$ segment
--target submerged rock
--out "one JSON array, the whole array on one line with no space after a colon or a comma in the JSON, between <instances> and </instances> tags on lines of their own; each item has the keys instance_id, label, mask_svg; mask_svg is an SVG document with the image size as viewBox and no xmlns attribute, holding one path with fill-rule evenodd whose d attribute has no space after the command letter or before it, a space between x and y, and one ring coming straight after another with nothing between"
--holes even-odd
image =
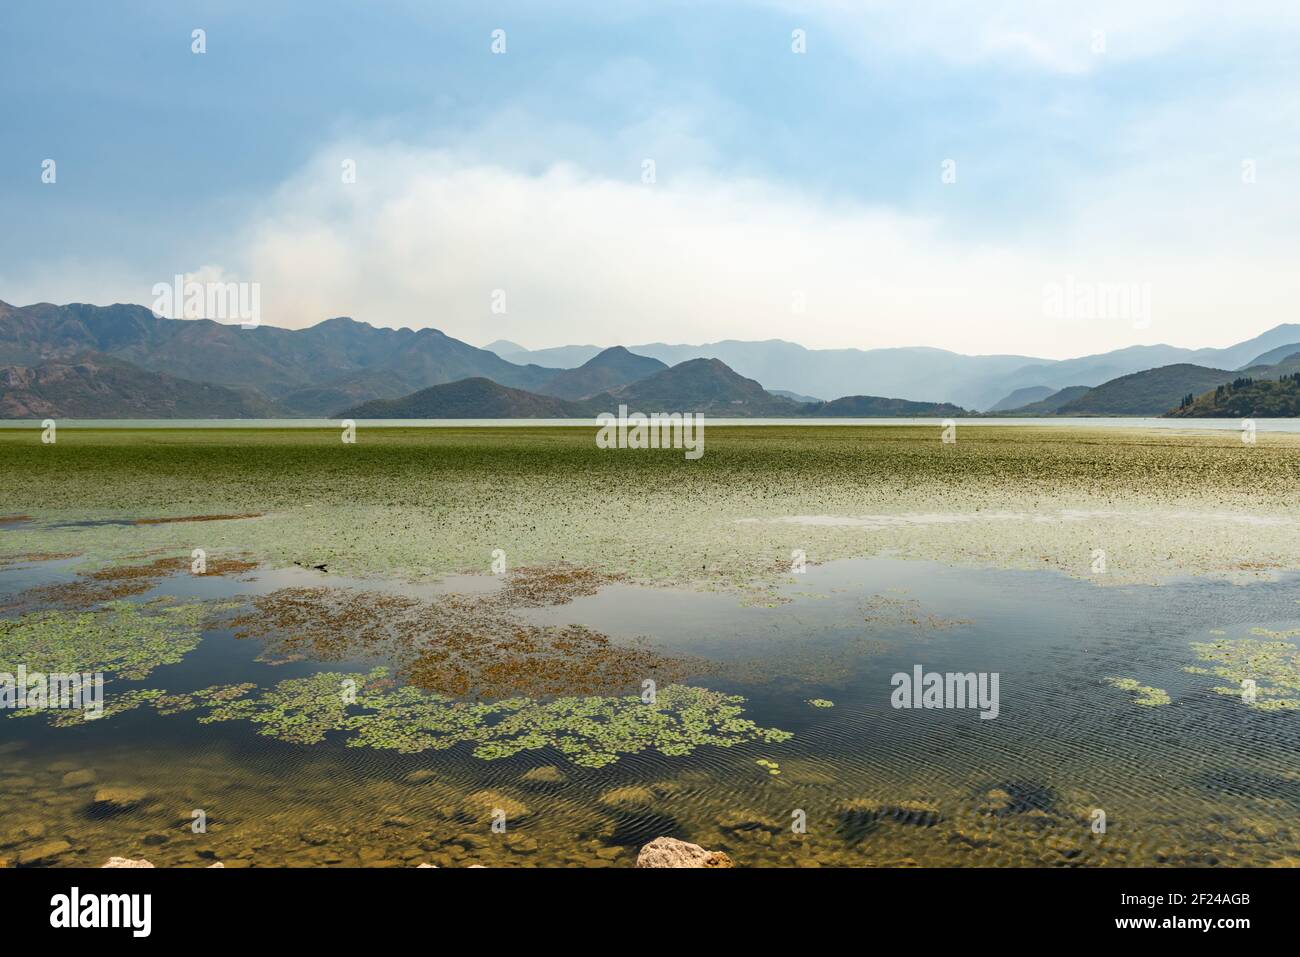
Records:
<instances>
[{"instance_id":1,"label":"submerged rock","mask_svg":"<svg viewBox=\"0 0 1300 957\"><path fill-rule=\"evenodd\" d=\"M63 840L54 840L45 842L26 849L19 852L17 860L20 865L36 864L54 859L71 850L71 844Z\"/></svg>"},{"instance_id":2,"label":"submerged rock","mask_svg":"<svg viewBox=\"0 0 1300 957\"><path fill-rule=\"evenodd\" d=\"M888 821L922 827L930 827L942 821L943 817L938 806L931 802L910 800L895 802L884 802L867 799L853 799L842 804L838 812L843 825L862 825Z\"/></svg>"},{"instance_id":3,"label":"submerged rock","mask_svg":"<svg viewBox=\"0 0 1300 957\"><path fill-rule=\"evenodd\" d=\"M136 860L116 856L111 858L104 864L100 866L103 868L153 868L156 866L144 858Z\"/></svg>"},{"instance_id":4,"label":"submerged rock","mask_svg":"<svg viewBox=\"0 0 1300 957\"><path fill-rule=\"evenodd\" d=\"M659 837L642 847L638 855L635 866L639 868L730 868L735 866L729 855L722 852L706 850L700 846L670 837Z\"/></svg>"},{"instance_id":5,"label":"submerged rock","mask_svg":"<svg viewBox=\"0 0 1300 957\"><path fill-rule=\"evenodd\" d=\"M520 781L528 785L558 785L566 782L567 778L559 768L552 766L541 766L530 769L521 776Z\"/></svg>"},{"instance_id":6,"label":"submerged rock","mask_svg":"<svg viewBox=\"0 0 1300 957\"><path fill-rule=\"evenodd\" d=\"M143 788L120 786L99 787L94 793L94 803L108 809L119 811L126 811L134 809L146 801L149 795Z\"/></svg>"},{"instance_id":7,"label":"submerged rock","mask_svg":"<svg viewBox=\"0 0 1300 957\"><path fill-rule=\"evenodd\" d=\"M719 830L734 834L738 832L764 832L775 834L783 831L783 825L760 812L750 809L729 811L723 814L718 823Z\"/></svg>"},{"instance_id":8,"label":"submerged rock","mask_svg":"<svg viewBox=\"0 0 1300 957\"><path fill-rule=\"evenodd\" d=\"M532 812L526 804L500 792L491 790L482 790L468 795L462 800L458 808L458 816L470 819L480 823L491 823L498 811L503 813L507 822L527 817Z\"/></svg>"},{"instance_id":9,"label":"submerged rock","mask_svg":"<svg viewBox=\"0 0 1300 957\"><path fill-rule=\"evenodd\" d=\"M613 789L600 795L598 799L599 804L616 809L641 808L647 807L655 803L656 795L650 788L642 786L626 786Z\"/></svg>"},{"instance_id":10,"label":"submerged rock","mask_svg":"<svg viewBox=\"0 0 1300 957\"><path fill-rule=\"evenodd\" d=\"M62 776L61 782L63 787L79 787L88 785L94 783L97 778L96 772L92 769L71 770Z\"/></svg>"}]
</instances>

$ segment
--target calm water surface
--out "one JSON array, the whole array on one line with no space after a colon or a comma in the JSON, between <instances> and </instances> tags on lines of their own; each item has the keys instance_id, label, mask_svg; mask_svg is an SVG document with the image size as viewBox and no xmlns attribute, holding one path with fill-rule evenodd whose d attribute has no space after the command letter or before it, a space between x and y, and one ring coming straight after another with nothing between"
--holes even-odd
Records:
<instances>
[{"instance_id":1,"label":"calm water surface","mask_svg":"<svg viewBox=\"0 0 1300 957\"><path fill-rule=\"evenodd\" d=\"M753 595L678 592L616 584L567 603L520 612L536 625L586 625L620 642L703 659L709 668L687 682L745 697L746 718L793 734L786 742L698 748L690 755L628 754L604 768L580 768L549 747L494 761L476 758L468 746L409 754L345 747L340 739L304 746L261 736L245 721L200 724L193 714L162 716L147 708L78 727L50 727L42 719L0 717L0 858L52 841L69 846L46 863L96 865L115 854L186 866L373 865L631 865L639 844L664 833L728 852L740 865L867 866L892 865L1259 865L1300 862L1300 718L1292 712L1261 712L1210 689L1222 681L1183 670L1198 663L1191 642L1300 627L1297 578L1241 586L1189 580L1158 587L1105 587L1048 573L958 569L927 563L872 558L817 566ZM338 662L259 662L262 643L218 629L177 664L160 667L144 682L114 682L110 691L160 686L174 693L229 682L273 683L323 670L350 670ZM998 673L999 717L982 721L977 710L907 710L891 707L891 677L919 665L928 671ZM375 584L295 570L235 579L174 576L139 597L241 598L293 585L374 588ZM65 561L0 571L0 597L72 576ZM500 580L462 577L434 586L388 586L435 602L449 594L491 594ZM465 805L508 798L514 816L503 835L464 814ZM1104 679L1126 676L1169 693L1170 704L1144 708ZM96 786L141 788L149 796L136 807L114 808L92 801ZM95 786L68 786L66 774L93 770ZM207 814L207 833L190 828L194 808ZM1105 813L1106 833L1093 833L1098 810ZM370 668L375 658L358 654L356 669ZM807 832L791 829L802 813Z\"/></svg>"},{"instance_id":2,"label":"calm water surface","mask_svg":"<svg viewBox=\"0 0 1300 957\"><path fill-rule=\"evenodd\" d=\"M1032 418L971 417L957 419L958 423L982 426L1012 426L1163 429L1176 431L1241 430L1241 419L1134 417L1066 417ZM58 425L67 428L134 429L255 428L338 428L340 419L224 419L100 420L64 419ZM595 419L356 419L358 427L375 428L555 427L596 426ZM906 426L935 425L945 420L938 418L738 418L706 417L706 424L712 426ZM1300 418L1259 418L1254 420L1257 431L1300 432ZM42 428L41 422L34 420L0 420L0 428Z\"/></svg>"}]
</instances>

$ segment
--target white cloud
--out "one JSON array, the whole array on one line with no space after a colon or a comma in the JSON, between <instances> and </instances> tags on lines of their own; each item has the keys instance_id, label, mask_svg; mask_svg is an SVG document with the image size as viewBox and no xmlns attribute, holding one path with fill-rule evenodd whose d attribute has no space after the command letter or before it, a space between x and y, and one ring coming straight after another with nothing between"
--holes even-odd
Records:
<instances>
[{"instance_id":1,"label":"white cloud","mask_svg":"<svg viewBox=\"0 0 1300 957\"><path fill-rule=\"evenodd\" d=\"M893 53L909 56L929 55L964 66L999 61L1008 65L1060 73L1088 73L1113 60L1133 60L1160 55L1188 44L1234 43L1251 34L1274 37L1300 28L1300 7L1288 0L1238 0L1228 9L1216 0L1096 0L1085 4L1072 0L999 0L985 3L968 0L919 0L907 3L879 0L762 0L763 5L783 11L796 20L809 18L832 31L826 42L843 44L871 61ZM1094 31L1102 31L1105 39L1105 54L1094 53ZM813 32L809 37L810 51L819 40Z\"/></svg>"},{"instance_id":2,"label":"white cloud","mask_svg":"<svg viewBox=\"0 0 1300 957\"><path fill-rule=\"evenodd\" d=\"M1132 244L1106 220L1124 209L1121 196L1104 203L1093 223L1061 224L1061 237L1088 236L1089 243L980 244L951 237L939 221L862 205L835 204L768 183L702 174L645 185L633 176L615 180L561 164L534 175L440 151L348 144L327 150L283 186L231 252L230 272L261 284L264 323L301 327L338 314L386 326L434 327L473 343L506 338L534 347L567 343L699 342L727 338L785 338L817 347L927 345L964 352L1013 352L1062 357L1158 340L1191 345L1227 344L1292 316L1276 314L1278 303L1295 302L1300 282L1289 267L1295 243L1225 250L1219 235L1196 247L1162 253L1146 233ZM1044 286L1068 278L1080 283L1149 283L1152 302L1151 324L1054 320L1044 316ZM357 159L357 183L340 183L341 157ZM495 291L504 290L506 314L491 311Z\"/></svg>"}]
</instances>

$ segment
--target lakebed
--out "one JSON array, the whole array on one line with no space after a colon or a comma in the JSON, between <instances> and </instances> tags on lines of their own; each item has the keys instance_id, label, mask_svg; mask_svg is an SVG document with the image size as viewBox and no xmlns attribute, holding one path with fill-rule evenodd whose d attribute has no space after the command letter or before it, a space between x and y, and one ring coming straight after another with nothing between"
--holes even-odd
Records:
<instances>
[{"instance_id":1,"label":"lakebed","mask_svg":"<svg viewBox=\"0 0 1300 957\"><path fill-rule=\"evenodd\" d=\"M1300 436L1106 429L960 425L952 445L935 426L713 428L698 462L671 450L597 449L592 428L360 429L353 445L332 429L61 430L52 446L31 430L0 430L0 666L105 672L106 715L92 722L30 712L0 717L0 860L19 865L97 865L111 856L146 857L158 865L629 865L647 840L665 833L728 852L740 865L1265 865L1300 861L1297 675ZM918 666L944 673L998 674L1001 699L995 720L969 708L895 708L892 679ZM1258 697L1242 699L1241 681L1256 681Z\"/></svg>"}]
</instances>

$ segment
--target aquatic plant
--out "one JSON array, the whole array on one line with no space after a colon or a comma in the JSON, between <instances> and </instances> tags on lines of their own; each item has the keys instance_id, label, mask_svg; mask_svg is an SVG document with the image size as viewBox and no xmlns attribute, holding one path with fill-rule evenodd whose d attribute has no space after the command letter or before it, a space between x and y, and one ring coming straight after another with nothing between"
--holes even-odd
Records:
<instances>
[{"instance_id":1,"label":"aquatic plant","mask_svg":"<svg viewBox=\"0 0 1300 957\"><path fill-rule=\"evenodd\" d=\"M97 717L91 717L95 713L79 708L57 708L43 709L29 708L17 709L10 714L14 717L35 716L45 716L49 724L56 727L70 727L90 723L95 723L155 702L166 693L160 689L136 689L126 692L106 694L100 711Z\"/></svg>"},{"instance_id":2,"label":"aquatic plant","mask_svg":"<svg viewBox=\"0 0 1300 957\"><path fill-rule=\"evenodd\" d=\"M609 455L595 446L591 428L372 429L356 447L339 443L336 429L66 430L53 457L20 429L0 434L0 510L33 518L4 530L3 554L82 553L86 564L108 565L153 548L184 556L199 544L211 554L247 552L271 566L328 564L329 572L430 580L461 571L488 572L492 550L509 541L511 568L565 561L637 580L733 588L755 580L785 581L791 529L775 520L798 515L848 516L936 512L1024 512L1025 522L887 525L870 530L871 549L937 560L1053 568L1079 575L1078 548L1101 532L1147 522L1103 582L1159 579L1169 572L1173 553L1178 572L1219 571L1244 577L1285 565L1293 553L1294 521L1281 504L1271 510L1280 521L1254 524L1231 536L1194 534L1215 513L1214 527L1230 534L1238 517L1261 518L1260 502L1285 503L1295 487L1295 436L1264 434L1248 458L1231 445L1232 435L1194 435L1123 429L964 426L959 451L935 442L933 426L720 428L706 456L687 470L677 457ZM825 562L864 554L862 528L804 524L798 544ZM263 518L137 525L134 520L260 514ZM392 504L421 500L436 487L437 509L411 508L394 524ZM1099 509L1089 521L1070 520L1062 511L1090 508Z\"/></svg>"},{"instance_id":3,"label":"aquatic plant","mask_svg":"<svg viewBox=\"0 0 1300 957\"><path fill-rule=\"evenodd\" d=\"M240 683L242 684L212 686L198 691L171 695L161 694L153 700L153 704L158 713L167 715L181 713L205 706L214 707L245 696L258 686L253 683Z\"/></svg>"},{"instance_id":4,"label":"aquatic plant","mask_svg":"<svg viewBox=\"0 0 1300 957\"><path fill-rule=\"evenodd\" d=\"M30 672L102 672L133 680L145 678L157 667L178 662L201 641L201 624L214 608L212 602L176 604L162 600L144 603L114 601L97 610L86 612L52 611L34 612L11 618L0 618L0 672L15 673L21 664Z\"/></svg>"},{"instance_id":5,"label":"aquatic plant","mask_svg":"<svg viewBox=\"0 0 1300 957\"><path fill-rule=\"evenodd\" d=\"M828 699L815 698L813 699L809 699L807 703L814 708L834 708L834 702Z\"/></svg>"},{"instance_id":6,"label":"aquatic plant","mask_svg":"<svg viewBox=\"0 0 1300 957\"><path fill-rule=\"evenodd\" d=\"M206 723L234 720L245 720L259 725L259 734L298 744L313 744L322 741L327 733L347 728L351 706L356 702L356 693L362 682L383 677L382 669L377 669L368 675L345 675L326 672L303 678L287 679L251 698L246 691L207 689L207 693L196 693L193 698L195 706L209 705L212 710L198 721ZM176 702L172 710L180 710L180 703Z\"/></svg>"},{"instance_id":7,"label":"aquatic plant","mask_svg":"<svg viewBox=\"0 0 1300 957\"><path fill-rule=\"evenodd\" d=\"M1148 707L1155 707L1169 704L1171 699L1167 692L1162 689L1141 685L1136 679L1124 677L1109 677L1105 680L1115 688L1136 694L1135 704Z\"/></svg>"},{"instance_id":8,"label":"aquatic plant","mask_svg":"<svg viewBox=\"0 0 1300 957\"><path fill-rule=\"evenodd\" d=\"M392 663L398 677L422 690L451 695L489 698L614 693L637 687L646 677L666 685L706 671L707 662L662 654L648 647L616 644L603 634L579 625L543 626L526 623L510 608L508 591L488 596L444 595L434 602L382 591L318 587L282 589L253 598L251 609L231 622L238 638L256 638L265 644L260 660L281 661L308 658L329 663L383 658ZM561 586L534 569L527 581L545 580L531 599Z\"/></svg>"},{"instance_id":9,"label":"aquatic plant","mask_svg":"<svg viewBox=\"0 0 1300 957\"><path fill-rule=\"evenodd\" d=\"M585 567L562 562L556 564L515 568L507 576L501 597L508 605L520 607L538 607L565 604L577 597L594 595L606 584L622 579L625 576L605 574L595 567Z\"/></svg>"},{"instance_id":10,"label":"aquatic plant","mask_svg":"<svg viewBox=\"0 0 1300 957\"><path fill-rule=\"evenodd\" d=\"M1216 676L1232 681L1234 685L1213 687L1214 692L1228 696L1242 698L1249 706L1258 710L1300 710L1300 649L1285 641L1242 638L1192 643L1192 649L1201 660L1211 663L1211 667L1188 666L1185 670L1190 673ZM1272 636L1291 636L1296 631L1276 632L1258 628L1251 633ZM1255 681L1254 696L1244 694L1243 681Z\"/></svg>"},{"instance_id":11,"label":"aquatic plant","mask_svg":"<svg viewBox=\"0 0 1300 957\"><path fill-rule=\"evenodd\" d=\"M474 744L474 755L487 761L547 747L554 747L576 765L601 768L622 756L652 749L666 756L682 756L701 746L729 747L753 741L778 742L790 739L791 733L762 727L743 717L743 698L694 687L673 684L660 690L652 706L636 695L620 697L568 697L545 701L514 697L493 702L459 702L409 686L394 689L385 667L365 673L322 673L305 678L288 679L254 695L250 685L219 686L181 695L154 694L154 706L164 714L209 708L201 723L243 720L259 725L259 734L298 744L316 744L332 732L349 732L346 745L411 753L450 748L463 743Z\"/></svg>"}]
</instances>

